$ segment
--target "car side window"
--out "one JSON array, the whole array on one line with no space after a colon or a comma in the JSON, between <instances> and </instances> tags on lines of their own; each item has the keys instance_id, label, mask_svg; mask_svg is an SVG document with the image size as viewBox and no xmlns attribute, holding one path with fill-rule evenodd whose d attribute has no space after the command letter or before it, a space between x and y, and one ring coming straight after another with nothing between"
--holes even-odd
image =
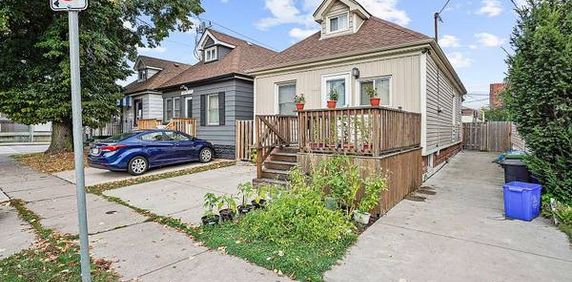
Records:
<instances>
[{"instance_id":1,"label":"car side window","mask_svg":"<svg viewBox=\"0 0 572 282\"><path fill-rule=\"evenodd\" d=\"M141 136L140 139L144 141L162 141L163 139L163 133L161 132L153 132Z\"/></svg>"},{"instance_id":2,"label":"car side window","mask_svg":"<svg viewBox=\"0 0 572 282\"><path fill-rule=\"evenodd\" d=\"M171 141L186 141L190 140L188 137L178 132L171 131L167 131L165 132L166 140Z\"/></svg>"}]
</instances>

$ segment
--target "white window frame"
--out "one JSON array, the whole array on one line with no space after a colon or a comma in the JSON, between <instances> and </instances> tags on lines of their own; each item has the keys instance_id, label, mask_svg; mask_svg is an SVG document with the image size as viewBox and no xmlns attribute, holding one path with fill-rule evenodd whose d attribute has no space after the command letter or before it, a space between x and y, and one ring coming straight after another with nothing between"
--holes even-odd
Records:
<instances>
[{"instance_id":1,"label":"white window frame","mask_svg":"<svg viewBox=\"0 0 572 282\"><path fill-rule=\"evenodd\" d=\"M342 32L347 31L350 29L350 19L349 10L348 12L344 12L333 15L327 17L326 22L326 29L328 34L333 34ZM346 17L347 24L346 27L342 29L340 28L334 31L331 30L331 19L339 17L345 15ZM338 21L338 26L339 24L339 19Z\"/></svg>"},{"instance_id":2,"label":"white window frame","mask_svg":"<svg viewBox=\"0 0 572 282\"><path fill-rule=\"evenodd\" d=\"M349 72L347 73L336 74L328 75L323 75L321 81L321 96L322 103L321 107L326 108L327 106L327 102L329 99L329 92L327 88L327 82L331 80L335 80L344 79L345 81L345 99L346 105L337 105L343 107L348 107L352 105L351 96L351 77Z\"/></svg>"},{"instance_id":3,"label":"white window frame","mask_svg":"<svg viewBox=\"0 0 572 282\"><path fill-rule=\"evenodd\" d=\"M275 83L274 86L274 97L275 101L274 106L274 112L277 114L281 113L280 112L279 103L280 105L279 94L279 88L283 86L294 85L295 89L296 92L297 90L297 85L296 80L287 80L289 81L284 81Z\"/></svg>"},{"instance_id":4,"label":"white window frame","mask_svg":"<svg viewBox=\"0 0 572 282\"><path fill-rule=\"evenodd\" d=\"M380 76L372 77L361 78L357 81L356 86L356 92L359 100L358 104L361 105L363 101L361 101L361 82L374 81L379 79L383 79L388 78L389 80L389 104L387 105L383 105L381 106L386 106L393 107L393 91L392 86L393 80L392 75L384 75ZM375 88L375 84L374 82L374 86Z\"/></svg>"},{"instance_id":5,"label":"white window frame","mask_svg":"<svg viewBox=\"0 0 572 282\"><path fill-rule=\"evenodd\" d=\"M215 123L211 122L210 119L210 101L211 97L216 96L218 100L219 98L220 100L219 94L217 93L213 94L209 94L207 95L206 108L206 124L210 126L216 125L220 125L220 114L219 115L219 121ZM217 106L217 111L220 113L220 108L218 108L220 104L220 101L218 101Z\"/></svg>"},{"instance_id":6,"label":"white window frame","mask_svg":"<svg viewBox=\"0 0 572 282\"><path fill-rule=\"evenodd\" d=\"M212 47L207 48L204 50L205 54L205 62L210 62L214 61L218 59L218 53L217 46L214 46ZM210 56L208 55L211 54Z\"/></svg>"},{"instance_id":7,"label":"white window frame","mask_svg":"<svg viewBox=\"0 0 572 282\"><path fill-rule=\"evenodd\" d=\"M184 108L185 109L184 116L187 118L192 118L192 116L188 116L188 103L189 99L191 102L193 98L192 96L188 96L190 97L185 97L184 100L185 105ZM192 109L192 102L191 103L191 111Z\"/></svg>"}]
</instances>

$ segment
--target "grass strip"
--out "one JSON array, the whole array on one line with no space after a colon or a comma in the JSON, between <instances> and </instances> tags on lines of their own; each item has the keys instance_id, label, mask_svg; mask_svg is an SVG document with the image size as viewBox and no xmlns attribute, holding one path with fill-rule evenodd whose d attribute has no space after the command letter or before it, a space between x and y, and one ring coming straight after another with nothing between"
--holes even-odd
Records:
<instances>
[{"instance_id":1,"label":"grass strip","mask_svg":"<svg viewBox=\"0 0 572 282\"><path fill-rule=\"evenodd\" d=\"M232 160L224 160L204 165L201 165L180 170L167 172L159 174L150 175L133 178L106 183L88 186L86 187L86 191L94 194L101 195L105 191L119 188L132 185L138 184L170 178L180 176L197 173L220 168L231 166L236 164L236 161Z\"/></svg>"},{"instance_id":2,"label":"grass strip","mask_svg":"<svg viewBox=\"0 0 572 282\"><path fill-rule=\"evenodd\" d=\"M81 281L81 274L79 247L74 241L72 236L65 236L58 233L41 225L39 216L27 208L24 202L20 200L11 200L10 205L16 208L21 218L30 224L32 228L39 238L39 240L33 248L20 252L0 261L0 281ZM119 281L119 275L114 272L110 269L111 262L100 259L92 260L91 268L92 280L98 282Z\"/></svg>"}]
</instances>

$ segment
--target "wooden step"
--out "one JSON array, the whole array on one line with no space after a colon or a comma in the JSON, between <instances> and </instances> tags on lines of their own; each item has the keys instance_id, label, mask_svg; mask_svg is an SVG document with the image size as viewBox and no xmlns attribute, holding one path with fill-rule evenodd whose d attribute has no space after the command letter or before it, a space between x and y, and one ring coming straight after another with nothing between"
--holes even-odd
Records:
<instances>
[{"instance_id":1,"label":"wooden step","mask_svg":"<svg viewBox=\"0 0 572 282\"><path fill-rule=\"evenodd\" d=\"M275 148L275 152L293 153L298 153L300 151L299 147L278 147L280 148Z\"/></svg>"},{"instance_id":2,"label":"wooden step","mask_svg":"<svg viewBox=\"0 0 572 282\"><path fill-rule=\"evenodd\" d=\"M261 179L253 179L253 181L252 182L255 187L259 185L270 185L287 186L287 182L285 181L273 179L263 178L259 178Z\"/></svg>"},{"instance_id":3,"label":"wooden step","mask_svg":"<svg viewBox=\"0 0 572 282\"><path fill-rule=\"evenodd\" d=\"M279 170L263 168L262 173L262 178L273 179L284 181L287 181L289 176L289 171Z\"/></svg>"},{"instance_id":4,"label":"wooden step","mask_svg":"<svg viewBox=\"0 0 572 282\"><path fill-rule=\"evenodd\" d=\"M275 151L270 154L270 160L274 161L278 161L287 162L297 163L297 153L277 152Z\"/></svg>"},{"instance_id":5,"label":"wooden step","mask_svg":"<svg viewBox=\"0 0 572 282\"><path fill-rule=\"evenodd\" d=\"M288 162L282 161L270 160L265 162L264 163L264 167L268 169L273 169L278 170L289 171L298 164L295 162Z\"/></svg>"}]
</instances>

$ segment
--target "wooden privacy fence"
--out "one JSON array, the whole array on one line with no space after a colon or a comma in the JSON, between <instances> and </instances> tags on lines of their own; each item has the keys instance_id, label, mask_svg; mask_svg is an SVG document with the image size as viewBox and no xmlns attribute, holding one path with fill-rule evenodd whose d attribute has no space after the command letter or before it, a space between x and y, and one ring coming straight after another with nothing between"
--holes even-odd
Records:
<instances>
[{"instance_id":1,"label":"wooden privacy fence","mask_svg":"<svg viewBox=\"0 0 572 282\"><path fill-rule=\"evenodd\" d=\"M192 136L196 136L197 130L197 126L196 119L194 118L174 118L164 127L167 129L183 132Z\"/></svg>"},{"instance_id":2,"label":"wooden privacy fence","mask_svg":"<svg viewBox=\"0 0 572 282\"><path fill-rule=\"evenodd\" d=\"M496 152L506 151L512 148L511 138L512 124L511 122L506 122L488 121L490 122L470 123L463 123L463 148L469 150L474 150Z\"/></svg>"},{"instance_id":3,"label":"wooden privacy fence","mask_svg":"<svg viewBox=\"0 0 572 282\"><path fill-rule=\"evenodd\" d=\"M295 116L269 115L257 115L255 122L255 129L257 133L256 147L257 149L257 177L260 178L262 174L262 165L275 147L286 147L296 145L298 144L298 118Z\"/></svg>"},{"instance_id":4,"label":"wooden privacy fence","mask_svg":"<svg viewBox=\"0 0 572 282\"><path fill-rule=\"evenodd\" d=\"M421 114L402 111L383 107L349 107L351 108L329 109L303 110L298 112L300 138L299 142L301 151L315 153L331 153L378 156L382 154L399 151L410 148L419 147L421 139Z\"/></svg>"},{"instance_id":5,"label":"wooden privacy fence","mask_svg":"<svg viewBox=\"0 0 572 282\"><path fill-rule=\"evenodd\" d=\"M254 120L236 120L236 142L235 146L236 158L238 160L247 161L251 161L251 153L255 145L254 130Z\"/></svg>"}]
</instances>

